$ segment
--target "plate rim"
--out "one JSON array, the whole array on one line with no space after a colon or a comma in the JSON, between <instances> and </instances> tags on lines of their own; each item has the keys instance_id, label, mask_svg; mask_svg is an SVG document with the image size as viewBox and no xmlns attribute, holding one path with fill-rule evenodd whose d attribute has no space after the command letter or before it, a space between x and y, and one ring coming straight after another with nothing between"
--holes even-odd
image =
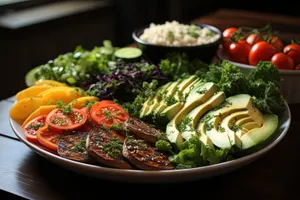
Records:
<instances>
[{"instance_id":1,"label":"plate rim","mask_svg":"<svg viewBox=\"0 0 300 200\"><path fill-rule=\"evenodd\" d=\"M208 175L204 173L212 172L221 169L236 168L241 165L242 166L247 164L257 159L272 149L284 138L288 131L290 127L291 121L291 112L287 102L285 100L285 112L287 112L286 121L282 122L282 124L285 124L284 128L280 134L270 143L265 146L261 149L255 152L250 154L233 160L211 165L199 167L188 169L166 170L160 170L152 171L136 169L123 169L113 168L97 165L92 164L82 163L65 158L44 149L30 142L24 137L23 133L19 133L14 125L20 126L17 122L10 118L9 117L9 122L12 129L19 140L28 146L32 150L46 158L48 160L54 161L59 161L60 164L55 163L60 166L67 165L74 165L78 167L88 168L88 170L96 171L103 175L103 173L114 175L119 175L130 176L135 175L140 177L138 179L144 182L149 182L141 179L147 177L160 177L160 178L173 175L177 175L182 176L192 174L203 174L206 176ZM180 182L185 181L170 181L166 180L166 182ZM102 176L95 175L94 177L100 178ZM125 182L131 182L135 180L128 180ZM195 180L201 179L201 177L197 177ZM216 175L212 175L211 177Z\"/></svg>"}]
</instances>

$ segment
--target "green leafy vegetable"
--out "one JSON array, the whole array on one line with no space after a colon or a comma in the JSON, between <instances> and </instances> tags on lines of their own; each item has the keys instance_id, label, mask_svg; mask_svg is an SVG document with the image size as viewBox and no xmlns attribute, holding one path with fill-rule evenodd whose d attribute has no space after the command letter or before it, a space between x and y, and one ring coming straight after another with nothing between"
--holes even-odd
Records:
<instances>
[{"instance_id":1,"label":"green leafy vegetable","mask_svg":"<svg viewBox=\"0 0 300 200\"><path fill-rule=\"evenodd\" d=\"M220 163L225 161L229 160L231 155L230 154L230 150L228 149L213 149L208 146L206 146L202 143L203 144L201 150L201 154L203 161L203 165L208 165Z\"/></svg>"},{"instance_id":2,"label":"green leafy vegetable","mask_svg":"<svg viewBox=\"0 0 300 200\"><path fill-rule=\"evenodd\" d=\"M249 76L249 80L263 80L266 82L273 82L278 88L280 84L280 77L279 72L276 67L272 62L266 61L261 61L256 65L255 69L250 71Z\"/></svg>"},{"instance_id":3,"label":"green leafy vegetable","mask_svg":"<svg viewBox=\"0 0 300 200\"><path fill-rule=\"evenodd\" d=\"M238 67L225 60L221 63L222 68L221 71L221 77L220 81L216 84L219 86L220 90L224 91L227 97L237 94L240 94L247 93L248 89L248 80Z\"/></svg>"},{"instance_id":4,"label":"green leafy vegetable","mask_svg":"<svg viewBox=\"0 0 300 200\"><path fill-rule=\"evenodd\" d=\"M107 40L103 40L103 46L99 47L96 47L90 51L83 48L81 46L77 46L74 52L70 52L60 55L56 58L49 61L45 64L38 66L34 73L33 77L35 80L44 79L54 80L65 83L69 85L76 85L80 82L86 80L88 77L88 73L94 72L97 73L105 73L109 72L108 63L113 60L115 60L113 53L116 48L112 47L111 42Z\"/></svg>"},{"instance_id":5,"label":"green leafy vegetable","mask_svg":"<svg viewBox=\"0 0 300 200\"><path fill-rule=\"evenodd\" d=\"M164 140L160 140L156 141L155 145L158 150L170 153L173 153L173 150L171 145L168 141Z\"/></svg>"},{"instance_id":6,"label":"green leafy vegetable","mask_svg":"<svg viewBox=\"0 0 300 200\"><path fill-rule=\"evenodd\" d=\"M198 59L191 59L186 55L188 54L182 53L172 52L167 55L165 59L162 59L160 63L159 64L159 68L162 74L170 79L170 80L174 81L180 78L185 78L193 74L202 74L202 71L206 72L208 68L208 64L207 64L203 62Z\"/></svg>"},{"instance_id":7,"label":"green leafy vegetable","mask_svg":"<svg viewBox=\"0 0 300 200\"><path fill-rule=\"evenodd\" d=\"M269 82L265 84L265 89L262 94L258 95L253 97L253 102L256 107L264 113L276 114L276 115L280 116L283 112L285 108L285 106L283 98L278 87L272 82Z\"/></svg>"}]
</instances>

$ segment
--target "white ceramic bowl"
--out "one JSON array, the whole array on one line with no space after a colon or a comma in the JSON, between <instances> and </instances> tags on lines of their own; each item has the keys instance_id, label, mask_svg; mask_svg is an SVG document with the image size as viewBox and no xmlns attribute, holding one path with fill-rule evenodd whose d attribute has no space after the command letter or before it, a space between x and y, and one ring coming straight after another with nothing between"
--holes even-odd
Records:
<instances>
[{"instance_id":1,"label":"white ceramic bowl","mask_svg":"<svg viewBox=\"0 0 300 200\"><path fill-rule=\"evenodd\" d=\"M283 70L279 69L279 74L281 78L280 84L281 92L286 101L290 104L293 104L300 103L300 92L298 88L300 84L300 70ZM228 57L224 52L222 48L218 48L217 55L219 59L223 60L225 59L237 66L241 69L243 73L248 74L255 66L243 64L235 62L228 60Z\"/></svg>"}]
</instances>

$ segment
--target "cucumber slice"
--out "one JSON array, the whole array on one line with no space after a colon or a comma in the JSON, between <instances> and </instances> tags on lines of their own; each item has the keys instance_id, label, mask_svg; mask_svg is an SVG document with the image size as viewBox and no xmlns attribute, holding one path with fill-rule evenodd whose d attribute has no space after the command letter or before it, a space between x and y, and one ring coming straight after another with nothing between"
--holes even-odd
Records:
<instances>
[{"instance_id":1,"label":"cucumber slice","mask_svg":"<svg viewBox=\"0 0 300 200\"><path fill-rule=\"evenodd\" d=\"M115 53L114 53L116 57L126 59L132 59L140 57L142 55L142 51L138 48L134 47L124 47L122 48L121 48L115 51Z\"/></svg>"},{"instance_id":2,"label":"cucumber slice","mask_svg":"<svg viewBox=\"0 0 300 200\"><path fill-rule=\"evenodd\" d=\"M25 77L25 82L28 87L32 86L33 85L34 85L37 80L35 77L35 75L40 69L40 67L36 67L32 69L28 72L27 73Z\"/></svg>"}]
</instances>

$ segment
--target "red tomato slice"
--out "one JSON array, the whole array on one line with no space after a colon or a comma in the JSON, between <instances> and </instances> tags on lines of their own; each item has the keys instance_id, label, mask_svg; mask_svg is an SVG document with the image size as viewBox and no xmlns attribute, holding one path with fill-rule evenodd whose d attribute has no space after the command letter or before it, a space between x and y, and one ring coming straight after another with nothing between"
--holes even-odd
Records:
<instances>
[{"instance_id":1,"label":"red tomato slice","mask_svg":"<svg viewBox=\"0 0 300 200\"><path fill-rule=\"evenodd\" d=\"M24 134L27 140L31 142L38 143L37 136L36 137L36 132L46 124L46 115L42 115L42 116L37 117L33 119L26 124L23 129Z\"/></svg>"},{"instance_id":2,"label":"red tomato slice","mask_svg":"<svg viewBox=\"0 0 300 200\"><path fill-rule=\"evenodd\" d=\"M105 126L108 128L110 128L113 124L117 126L121 123L123 124L129 117L128 113L121 107L115 104L101 104L101 101L100 103L94 104L92 107L90 111L92 119L96 124L101 126Z\"/></svg>"},{"instance_id":3,"label":"red tomato slice","mask_svg":"<svg viewBox=\"0 0 300 200\"><path fill-rule=\"evenodd\" d=\"M56 151L58 147L57 146L57 139L58 133L54 131L47 125L45 125L45 126L39 129L36 133L37 138L39 142L39 143L48 148L52 150Z\"/></svg>"},{"instance_id":4,"label":"red tomato slice","mask_svg":"<svg viewBox=\"0 0 300 200\"><path fill-rule=\"evenodd\" d=\"M56 109L55 109L49 113L46 119L47 124L48 124L55 130L61 131L72 130L79 128L84 125L87 120L87 116L82 110L74 108L70 108L72 109L70 113L66 114L64 114L63 110L58 108Z\"/></svg>"},{"instance_id":5,"label":"red tomato slice","mask_svg":"<svg viewBox=\"0 0 300 200\"><path fill-rule=\"evenodd\" d=\"M98 103L103 104L115 104L115 102L111 100L102 100Z\"/></svg>"},{"instance_id":6,"label":"red tomato slice","mask_svg":"<svg viewBox=\"0 0 300 200\"><path fill-rule=\"evenodd\" d=\"M88 120L91 120L90 109L88 107L84 107L80 109L84 114L85 112L85 116L86 115Z\"/></svg>"}]
</instances>

